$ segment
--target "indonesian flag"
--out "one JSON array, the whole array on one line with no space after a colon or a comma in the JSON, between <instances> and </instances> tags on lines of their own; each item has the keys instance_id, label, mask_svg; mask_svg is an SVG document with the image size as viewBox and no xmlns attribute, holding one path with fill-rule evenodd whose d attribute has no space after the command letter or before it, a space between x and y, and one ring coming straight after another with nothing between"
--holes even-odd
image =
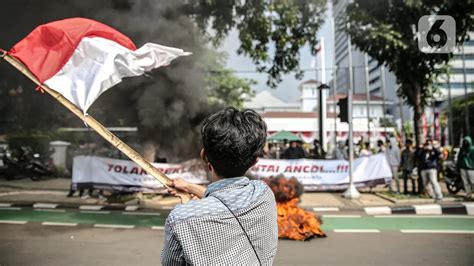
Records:
<instances>
[{"instance_id":1,"label":"indonesian flag","mask_svg":"<svg viewBox=\"0 0 474 266\"><path fill-rule=\"evenodd\" d=\"M42 83L61 94L85 112L100 95L108 89L122 81L124 77L138 76L155 68L168 65L175 58L190 54L180 49L164 46L152 43L148 43L137 49L135 45L127 36L108 26L93 20L82 18L71 18L45 24L37 27L26 37L14 46L8 53L23 63L38 79Z\"/></svg>"}]
</instances>

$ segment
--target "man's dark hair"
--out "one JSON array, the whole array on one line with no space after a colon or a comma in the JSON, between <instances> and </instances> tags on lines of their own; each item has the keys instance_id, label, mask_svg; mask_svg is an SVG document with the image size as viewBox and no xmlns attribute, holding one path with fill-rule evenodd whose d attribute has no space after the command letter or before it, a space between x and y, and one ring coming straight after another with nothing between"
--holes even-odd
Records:
<instances>
[{"instance_id":1,"label":"man's dark hair","mask_svg":"<svg viewBox=\"0 0 474 266\"><path fill-rule=\"evenodd\" d=\"M208 161L213 167L215 171L220 177L225 178L243 176L248 169L253 165L258 157L263 155L263 149L266 141L267 127L261 116L253 110L248 109L240 111L232 107L230 107L209 116L204 122L201 131L204 149L206 152Z\"/></svg>"}]
</instances>

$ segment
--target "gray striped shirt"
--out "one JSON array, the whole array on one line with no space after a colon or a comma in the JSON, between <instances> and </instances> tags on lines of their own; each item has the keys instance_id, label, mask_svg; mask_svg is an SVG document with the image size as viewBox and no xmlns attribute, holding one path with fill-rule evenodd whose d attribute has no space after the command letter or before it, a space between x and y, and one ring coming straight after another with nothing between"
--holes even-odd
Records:
<instances>
[{"instance_id":1,"label":"gray striped shirt","mask_svg":"<svg viewBox=\"0 0 474 266\"><path fill-rule=\"evenodd\" d=\"M258 258L263 265L271 265L276 254L278 240L277 215L275 199L272 191L264 182L256 180L251 181L245 177L238 177L219 180L209 185L203 199L190 201L182 205L177 205L167 218L165 229L166 234L164 246L161 256L162 265L228 265L232 264L245 265L258 265ZM220 200L224 201L237 217L250 238L250 243L235 217Z\"/></svg>"}]
</instances>

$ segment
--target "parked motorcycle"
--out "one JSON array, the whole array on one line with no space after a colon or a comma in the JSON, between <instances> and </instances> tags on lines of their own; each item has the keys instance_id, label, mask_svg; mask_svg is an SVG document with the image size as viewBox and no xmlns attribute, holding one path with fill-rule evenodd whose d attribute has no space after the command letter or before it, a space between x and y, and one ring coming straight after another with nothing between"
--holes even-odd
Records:
<instances>
[{"instance_id":1,"label":"parked motorcycle","mask_svg":"<svg viewBox=\"0 0 474 266\"><path fill-rule=\"evenodd\" d=\"M451 163L446 165L444 177L445 182L448 190L451 194L455 194L457 193L462 189L464 189L464 186L460 173L456 167L454 163Z\"/></svg>"},{"instance_id":2,"label":"parked motorcycle","mask_svg":"<svg viewBox=\"0 0 474 266\"><path fill-rule=\"evenodd\" d=\"M4 152L2 159L2 163L3 165L2 169L1 174L3 174L7 180L11 180L20 178L24 177L28 177L35 181L41 180L41 177L51 175L53 171L52 164L50 163L43 163L38 153L33 154L31 147L20 147L15 156L14 153L8 152Z\"/></svg>"}]
</instances>

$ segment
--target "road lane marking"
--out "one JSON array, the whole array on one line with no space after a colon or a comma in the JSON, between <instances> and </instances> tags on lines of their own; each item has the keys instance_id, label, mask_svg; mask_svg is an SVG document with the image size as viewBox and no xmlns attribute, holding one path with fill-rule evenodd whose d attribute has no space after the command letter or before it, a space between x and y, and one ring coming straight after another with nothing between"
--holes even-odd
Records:
<instances>
[{"instance_id":1,"label":"road lane marking","mask_svg":"<svg viewBox=\"0 0 474 266\"><path fill-rule=\"evenodd\" d=\"M440 205L436 204L428 204L424 205L413 205L413 206L415 209L416 214L429 214L427 215L434 214L438 215L437 214L441 215L442 213L442 209Z\"/></svg>"},{"instance_id":2,"label":"road lane marking","mask_svg":"<svg viewBox=\"0 0 474 266\"><path fill-rule=\"evenodd\" d=\"M474 219L474 217L473 216L461 215L375 215L372 217L377 218L445 218L470 219Z\"/></svg>"},{"instance_id":3,"label":"road lane marking","mask_svg":"<svg viewBox=\"0 0 474 266\"><path fill-rule=\"evenodd\" d=\"M122 214L127 215L136 215L153 216L161 216L161 214L160 213L144 212L128 212L124 211L126 212L122 212Z\"/></svg>"},{"instance_id":4,"label":"road lane marking","mask_svg":"<svg viewBox=\"0 0 474 266\"><path fill-rule=\"evenodd\" d=\"M42 203L35 203L33 206L33 208L38 208L49 209L53 209L57 207L58 205L58 204Z\"/></svg>"},{"instance_id":5,"label":"road lane marking","mask_svg":"<svg viewBox=\"0 0 474 266\"><path fill-rule=\"evenodd\" d=\"M40 224L47 226L66 226L71 227L79 225L76 223L72 223L58 222L43 222Z\"/></svg>"},{"instance_id":6,"label":"road lane marking","mask_svg":"<svg viewBox=\"0 0 474 266\"><path fill-rule=\"evenodd\" d=\"M317 207L313 208L313 211L318 212L325 212L340 211L340 209L336 207Z\"/></svg>"},{"instance_id":7,"label":"road lane marking","mask_svg":"<svg viewBox=\"0 0 474 266\"><path fill-rule=\"evenodd\" d=\"M474 202L464 202L466 203L462 203L465 207L466 211L468 215L474 215Z\"/></svg>"},{"instance_id":8,"label":"road lane marking","mask_svg":"<svg viewBox=\"0 0 474 266\"><path fill-rule=\"evenodd\" d=\"M0 203L0 207L3 207L1 208L6 207L10 207L13 205L10 203Z\"/></svg>"},{"instance_id":9,"label":"road lane marking","mask_svg":"<svg viewBox=\"0 0 474 266\"><path fill-rule=\"evenodd\" d=\"M361 218L361 215L322 215L323 218Z\"/></svg>"},{"instance_id":10,"label":"road lane marking","mask_svg":"<svg viewBox=\"0 0 474 266\"><path fill-rule=\"evenodd\" d=\"M402 233L425 233L444 234L474 234L474 230L426 230L408 229L403 229L399 231Z\"/></svg>"},{"instance_id":11,"label":"road lane marking","mask_svg":"<svg viewBox=\"0 0 474 266\"><path fill-rule=\"evenodd\" d=\"M151 229L156 230L163 230L166 228L163 226L152 226Z\"/></svg>"},{"instance_id":12,"label":"road lane marking","mask_svg":"<svg viewBox=\"0 0 474 266\"><path fill-rule=\"evenodd\" d=\"M95 210L97 211L102 209L104 207L101 205L82 205L78 208L81 210Z\"/></svg>"},{"instance_id":13,"label":"road lane marking","mask_svg":"<svg viewBox=\"0 0 474 266\"><path fill-rule=\"evenodd\" d=\"M125 211L135 211L140 207L137 205L130 205L125 207Z\"/></svg>"},{"instance_id":14,"label":"road lane marking","mask_svg":"<svg viewBox=\"0 0 474 266\"><path fill-rule=\"evenodd\" d=\"M132 229L136 226L132 225L124 225L108 224L94 224L94 227L99 228L108 228L125 229Z\"/></svg>"},{"instance_id":15,"label":"road lane marking","mask_svg":"<svg viewBox=\"0 0 474 266\"><path fill-rule=\"evenodd\" d=\"M0 224L25 224L28 222L26 221L10 220L0 220Z\"/></svg>"},{"instance_id":16,"label":"road lane marking","mask_svg":"<svg viewBox=\"0 0 474 266\"><path fill-rule=\"evenodd\" d=\"M392 212L390 207L386 206L381 206L383 207L365 207L364 209L366 213L366 214L371 215L390 214L392 213Z\"/></svg>"},{"instance_id":17,"label":"road lane marking","mask_svg":"<svg viewBox=\"0 0 474 266\"><path fill-rule=\"evenodd\" d=\"M22 208L18 207L0 207L0 210L22 210Z\"/></svg>"},{"instance_id":18,"label":"road lane marking","mask_svg":"<svg viewBox=\"0 0 474 266\"><path fill-rule=\"evenodd\" d=\"M62 209L36 209L33 211L48 212L55 212L59 213L66 212L66 210Z\"/></svg>"},{"instance_id":19,"label":"road lane marking","mask_svg":"<svg viewBox=\"0 0 474 266\"><path fill-rule=\"evenodd\" d=\"M82 213L91 214L110 214L110 211L102 211L86 210L81 210L78 212Z\"/></svg>"},{"instance_id":20,"label":"road lane marking","mask_svg":"<svg viewBox=\"0 0 474 266\"><path fill-rule=\"evenodd\" d=\"M333 231L337 233L380 233L380 230L374 229L334 229Z\"/></svg>"}]
</instances>

